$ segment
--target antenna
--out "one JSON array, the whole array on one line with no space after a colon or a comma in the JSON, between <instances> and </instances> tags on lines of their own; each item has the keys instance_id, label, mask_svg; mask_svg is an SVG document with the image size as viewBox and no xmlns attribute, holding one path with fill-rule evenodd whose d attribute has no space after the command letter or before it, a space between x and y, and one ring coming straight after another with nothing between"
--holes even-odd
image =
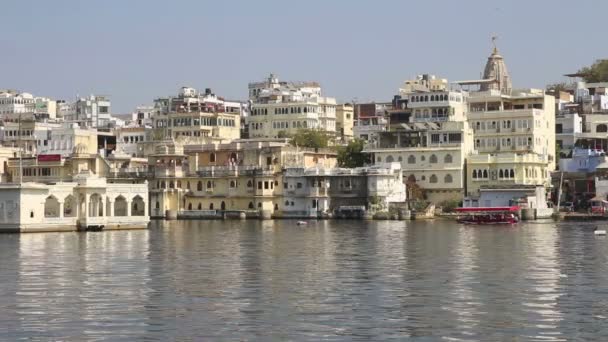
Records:
<instances>
[{"instance_id":1,"label":"antenna","mask_svg":"<svg viewBox=\"0 0 608 342\"><path fill-rule=\"evenodd\" d=\"M495 34L494 33L491 37L491 39L493 47L493 53L497 53L497 50L496 41L498 38L499 37Z\"/></svg>"}]
</instances>

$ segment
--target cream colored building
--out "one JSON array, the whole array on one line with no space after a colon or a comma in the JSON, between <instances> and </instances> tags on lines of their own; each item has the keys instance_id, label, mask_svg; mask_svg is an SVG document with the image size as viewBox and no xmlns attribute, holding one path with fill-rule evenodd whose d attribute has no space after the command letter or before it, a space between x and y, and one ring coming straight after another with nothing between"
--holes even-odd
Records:
<instances>
[{"instance_id":1,"label":"cream colored building","mask_svg":"<svg viewBox=\"0 0 608 342\"><path fill-rule=\"evenodd\" d=\"M426 199L436 204L446 200L461 200L464 196L465 177L464 170L465 161L472 150L473 135L466 121L451 121L440 124L431 122L403 124L405 130L397 132L388 132L381 135L379 143L375 146L368 146L365 150L371 154L375 164L400 162L405 182L416 184L425 190Z\"/></svg>"},{"instance_id":2,"label":"cream colored building","mask_svg":"<svg viewBox=\"0 0 608 342\"><path fill-rule=\"evenodd\" d=\"M134 183L110 183L104 178L100 178L87 171L83 171L74 177L73 181L69 182L50 183L28 182L20 184L0 184L0 232L29 232L86 230L146 228L149 221L148 194L148 186L146 182Z\"/></svg>"},{"instance_id":3,"label":"cream colored building","mask_svg":"<svg viewBox=\"0 0 608 342\"><path fill-rule=\"evenodd\" d=\"M487 62L482 80L464 81L458 83L462 85L480 84L480 91L470 92L468 100L468 121L474 132L474 147L476 152L467 159L467 196L478 196L480 187L486 187L522 185L539 185L550 186L550 172L554 170L556 158L555 153L555 98L542 90L534 89L514 90L503 58L495 47Z\"/></svg>"},{"instance_id":4,"label":"cream colored building","mask_svg":"<svg viewBox=\"0 0 608 342\"><path fill-rule=\"evenodd\" d=\"M378 143L367 145L366 151L372 154L374 163L383 163L400 162L403 176L408 183L417 185L423 189L427 200L438 203L448 200L462 200L465 194L466 179L464 170L466 159L473 150L473 133L466 120L467 108L467 92L448 90L446 79L438 79L432 75L423 75L413 80L405 81L405 87L399 90L401 97L408 100L408 107L411 112L409 123L402 123L388 132L379 133Z\"/></svg>"},{"instance_id":5,"label":"cream colored building","mask_svg":"<svg viewBox=\"0 0 608 342\"><path fill-rule=\"evenodd\" d=\"M173 141L162 142L157 144L155 153L150 156L149 160L153 173L153 178L150 184L150 194L152 206L152 215L156 217L203 217L229 213L247 212L254 216L262 213L263 217L278 216L282 209L282 195L283 191L282 172L283 167L319 167L328 168L336 166L336 155L334 151L310 150L289 146L285 139L258 139L256 140L237 140L227 144L181 145Z\"/></svg>"},{"instance_id":6,"label":"cream colored building","mask_svg":"<svg viewBox=\"0 0 608 342\"><path fill-rule=\"evenodd\" d=\"M249 138L276 138L295 133L301 129L319 129L336 134L336 108L337 104L335 98L321 96L321 86L315 82L280 82L272 73L265 82L249 83L249 98L252 103L250 115L247 119Z\"/></svg>"},{"instance_id":7,"label":"cream colored building","mask_svg":"<svg viewBox=\"0 0 608 342\"><path fill-rule=\"evenodd\" d=\"M344 142L351 140L353 137L354 115L354 110L352 104L341 104L336 106L336 128L337 136L342 138Z\"/></svg>"},{"instance_id":8,"label":"cream colored building","mask_svg":"<svg viewBox=\"0 0 608 342\"><path fill-rule=\"evenodd\" d=\"M201 94L196 89L188 87L182 87L179 95L175 97L161 98L155 100L155 108L156 112L153 118L153 130L152 139L158 141L169 138L177 139L184 138L203 142L226 139L230 140L240 138L241 103L227 101L212 93L210 88Z\"/></svg>"}]
</instances>

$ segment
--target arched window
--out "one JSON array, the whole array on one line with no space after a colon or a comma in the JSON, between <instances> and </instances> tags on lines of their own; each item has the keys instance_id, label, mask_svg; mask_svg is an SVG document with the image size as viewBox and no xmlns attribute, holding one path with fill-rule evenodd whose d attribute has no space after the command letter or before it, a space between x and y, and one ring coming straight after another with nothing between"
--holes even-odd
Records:
<instances>
[{"instance_id":1,"label":"arched window","mask_svg":"<svg viewBox=\"0 0 608 342\"><path fill-rule=\"evenodd\" d=\"M217 160L216 159L215 153L211 152L213 153L210 153L209 160L212 164L213 163Z\"/></svg>"},{"instance_id":2,"label":"arched window","mask_svg":"<svg viewBox=\"0 0 608 342\"><path fill-rule=\"evenodd\" d=\"M453 158L451 154L447 154L444 158L444 163L451 163L453 162Z\"/></svg>"},{"instance_id":3,"label":"arched window","mask_svg":"<svg viewBox=\"0 0 608 342\"><path fill-rule=\"evenodd\" d=\"M250 209L254 209L254 205L253 202L249 202L248 208Z\"/></svg>"},{"instance_id":4,"label":"arched window","mask_svg":"<svg viewBox=\"0 0 608 342\"><path fill-rule=\"evenodd\" d=\"M190 183L191 182L187 181L187 185L186 185L188 190L190 190Z\"/></svg>"},{"instance_id":5,"label":"arched window","mask_svg":"<svg viewBox=\"0 0 608 342\"><path fill-rule=\"evenodd\" d=\"M438 180L437 176L433 174L433 176L432 174L429 180L430 183L437 183L438 181Z\"/></svg>"},{"instance_id":6,"label":"arched window","mask_svg":"<svg viewBox=\"0 0 608 342\"><path fill-rule=\"evenodd\" d=\"M236 188L236 182L233 180L231 180L229 185L231 189L232 188Z\"/></svg>"},{"instance_id":7,"label":"arched window","mask_svg":"<svg viewBox=\"0 0 608 342\"><path fill-rule=\"evenodd\" d=\"M55 198L52 194L51 196L47 197L45 201L44 208L44 217L59 217L60 215L60 211L59 213L60 206L59 202L56 197Z\"/></svg>"},{"instance_id":8,"label":"arched window","mask_svg":"<svg viewBox=\"0 0 608 342\"><path fill-rule=\"evenodd\" d=\"M388 155L390 156L387 156L386 161L387 163L391 163L395 160L394 159L392 155Z\"/></svg>"},{"instance_id":9,"label":"arched window","mask_svg":"<svg viewBox=\"0 0 608 342\"><path fill-rule=\"evenodd\" d=\"M211 203L209 205L209 210L214 210L214 205L215 204Z\"/></svg>"},{"instance_id":10,"label":"arched window","mask_svg":"<svg viewBox=\"0 0 608 342\"><path fill-rule=\"evenodd\" d=\"M488 170L483 170L483 178L488 178Z\"/></svg>"},{"instance_id":11,"label":"arched window","mask_svg":"<svg viewBox=\"0 0 608 342\"><path fill-rule=\"evenodd\" d=\"M144 216L145 212L145 202L144 202L142 197L138 195L132 199L131 206L131 216Z\"/></svg>"},{"instance_id":12,"label":"arched window","mask_svg":"<svg viewBox=\"0 0 608 342\"><path fill-rule=\"evenodd\" d=\"M474 169L472 173L472 177L473 179L477 179L478 177L478 173L476 169Z\"/></svg>"},{"instance_id":13,"label":"arched window","mask_svg":"<svg viewBox=\"0 0 608 342\"><path fill-rule=\"evenodd\" d=\"M202 191L203 189L202 181L198 181L197 186L197 191Z\"/></svg>"},{"instance_id":14,"label":"arched window","mask_svg":"<svg viewBox=\"0 0 608 342\"><path fill-rule=\"evenodd\" d=\"M198 210L202 210L202 203L198 203L198 207L197 208Z\"/></svg>"},{"instance_id":15,"label":"arched window","mask_svg":"<svg viewBox=\"0 0 608 342\"><path fill-rule=\"evenodd\" d=\"M247 185L248 189L249 188L253 187L253 182L250 180L248 180Z\"/></svg>"},{"instance_id":16,"label":"arched window","mask_svg":"<svg viewBox=\"0 0 608 342\"><path fill-rule=\"evenodd\" d=\"M289 206L289 201L285 201L285 206Z\"/></svg>"},{"instance_id":17,"label":"arched window","mask_svg":"<svg viewBox=\"0 0 608 342\"><path fill-rule=\"evenodd\" d=\"M453 181L453 179L451 175L449 174L447 174L444 178L444 183L452 183Z\"/></svg>"},{"instance_id":18,"label":"arched window","mask_svg":"<svg viewBox=\"0 0 608 342\"><path fill-rule=\"evenodd\" d=\"M165 181L161 181L161 188L165 189L166 188L166 184Z\"/></svg>"},{"instance_id":19,"label":"arched window","mask_svg":"<svg viewBox=\"0 0 608 342\"><path fill-rule=\"evenodd\" d=\"M206 183L207 187L207 189L211 189L212 187L212 182L211 181L207 181L207 185Z\"/></svg>"},{"instance_id":20,"label":"arched window","mask_svg":"<svg viewBox=\"0 0 608 342\"><path fill-rule=\"evenodd\" d=\"M192 203L189 203L188 206L188 210L192 210Z\"/></svg>"},{"instance_id":21,"label":"arched window","mask_svg":"<svg viewBox=\"0 0 608 342\"><path fill-rule=\"evenodd\" d=\"M500 169L499 172L499 178L504 178L504 173L502 169Z\"/></svg>"},{"instance_id":22,"label":"arched window","mask_svg":"<svg viewBox=\"0 0 608 342\"><path fill-rule=\"evenodd\" d=\"M224 201L222 201L221 204L221 210L225 210L226 209L226 205Z\"/></svg>"},{"instance_id":23,"label":"arched window","mask_svg":"<svg viewBox=\"0 0 608 342\"><path fill-rule=\"evenodd\" d=\"M602 133L608 132L608 126L605 124L600 124L596 126L596 132L599 133L601 132Z\"/></svg>"},{"instance_id":24,"label":"arched window","mask_svg":"<svg viewBox=\"0 0 608 342\"><path fill-rule=\"evenodd\" d=\"M438 159L436 155L434 154L432 154L429 159L429 162L432 163L437 163L438 161Z\"/></svg>"},{"instance_id":25,"label":"arched window","mask_svg":"<svg viewBox=\"0 0 608 342\"><path fill-rule=\"evenodd\" d=\"M169 188L172 189L174 188L174 183L175 182L171 181L169 183Z\"/></svg>"},{"instance_id":26,"label":"arched window","mask_svg":"<svg viewBox=\"0 0 608 342\"><path fill-rule=\"evenodd\" d=\"M511 178L515 178L515 176L514 169L510 169L510 175L509 173L510 177Z\"/></svg>"},{"instance_id":27,"label":"arched window","mask_svg":"<svg viewBox=\"0 0 608 342\"><path fill-rule=\"evenodd\" d=\"M121 195L117 197L116 197L114 201L114 216L120 217L121 216L127 216L127 203L125 198Z\"/></svg>"},{"instance_id":28,"label":"arched window","mask_svg":"<svg viewBox=\"0 0 608 342\"><path fill-rule=\"evenodd\" d=\"M416 157L412 155L411 154L408 158L408 164L415 164L416 162Z\"/></svg>"}]
</instances>

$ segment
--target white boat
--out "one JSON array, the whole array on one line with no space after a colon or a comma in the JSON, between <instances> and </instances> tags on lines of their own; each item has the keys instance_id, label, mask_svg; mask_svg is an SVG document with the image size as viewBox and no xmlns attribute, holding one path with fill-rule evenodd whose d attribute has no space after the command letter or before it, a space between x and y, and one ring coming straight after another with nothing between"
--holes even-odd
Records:
<instances>
[{"instance_id":1,"label":"white boat","mask_svg":"<svg viewBox=\"0 0 608 342\"><path fill-rule=\"evenodd\" d=\"M296 225L297 224L299 226L303 225L307 225L307 222L305 221L297 221Z\"/></svg>"},{"instance_id":2,"label":"white boat","mask_svg":"<svg viewBox=\"0 0 608 342\"><path fill-rule=\"evenodd\" d=\"M594 229L594 234L600 236L605 236L606 234L606 230L600 230L596 229L595 231Z\"/></svg>"}]
</instances>

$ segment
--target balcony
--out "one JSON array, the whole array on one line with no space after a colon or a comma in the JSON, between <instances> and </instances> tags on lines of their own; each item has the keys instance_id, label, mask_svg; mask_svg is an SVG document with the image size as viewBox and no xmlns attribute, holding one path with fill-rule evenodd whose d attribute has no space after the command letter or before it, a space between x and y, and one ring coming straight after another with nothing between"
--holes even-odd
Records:
<instances>
[{"instance_id":1,"label":"balcony","mask_svg":"<svg viewBox=\"0 0 608 342\"><path fill-rule=\"evenodd\" d=\"M245 166L238 166L205 166L201 167L197 170L197 174L202 177L229 177L261 175L272 175L276 171L274 165L264 166L251 165Z\"/></svg>"}]
</instances>

